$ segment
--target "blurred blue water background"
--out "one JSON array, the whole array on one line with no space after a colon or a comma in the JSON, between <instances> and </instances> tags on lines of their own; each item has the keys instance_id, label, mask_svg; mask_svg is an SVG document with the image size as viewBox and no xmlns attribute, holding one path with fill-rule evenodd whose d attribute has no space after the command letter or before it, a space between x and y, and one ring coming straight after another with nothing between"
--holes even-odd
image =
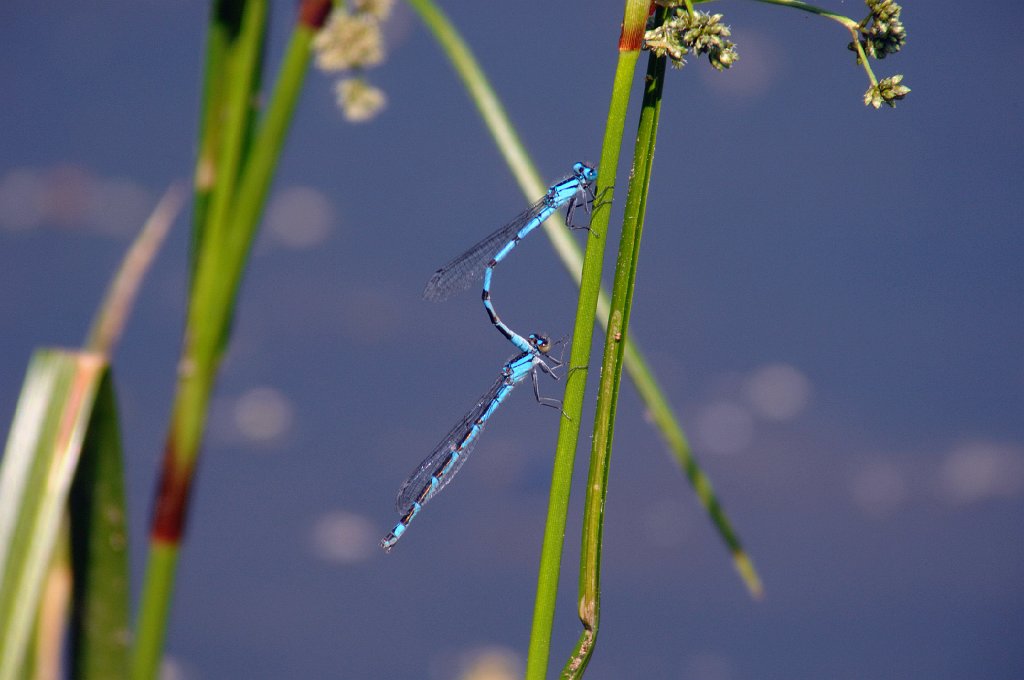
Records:
<instances>
[{"instance_id":1,"label":"blurred blue water background","mask_svg":"<svg viewBox=\"0 0 1024 680\"><path fill-rule=\"evenodd\" d=\"M742 57L731 73L715 73L700 59L669 75L631 327L650 359L765 581L766 599L753 603L630 386L622 391L607 511L601 635L588 679L1024 678L1024 320L1021 45L992 31L1024 20L1020 3L990 2L977 22L958 3L906 1L904 15L911 39L904 52L876 65L879 76L905 72L913 93L894 110L873 111L860 104L867 83L837 26L805 14L749 3L719 3ZM368 76L388 93L389 107L372 124L348 125L334 105L333 78L311 71L244 287L232 347L216 394L169 633L167 678L515 678L525 658L557 413L537 407L525 388L501 408L456 483L426 511L390 556L375 545L395 519L392 497L402 479L495 377L512 350L489 326L474 292L436 306L420 299L432 271L526 205L439 48L401 3L388 27L389 61ZM0 6L0 289L0 314L7 320L0 357L0 414L9 423L28 356L39 345L80 343L115 265L165 185L192 172L206 3L33 3L17 0ZM507 6L451 0L442 5L471 42L546 178L562 177L576 159L598 159L622 3L530 3ZM124 416L136 585L144 563L146 522L169 409L184 312L188 226L182 217L147 281L116 358L116 378ZM495 276L495 303L513 329L570 333L576 291L540 234L525 242ZM559 663L573 642L581 485L573 500L552 658ZM295 8L282 2L274 9L270 66L277 64ZM829 1L823 6L860 16L861 3Z\"/></svg>"}]
</instances>

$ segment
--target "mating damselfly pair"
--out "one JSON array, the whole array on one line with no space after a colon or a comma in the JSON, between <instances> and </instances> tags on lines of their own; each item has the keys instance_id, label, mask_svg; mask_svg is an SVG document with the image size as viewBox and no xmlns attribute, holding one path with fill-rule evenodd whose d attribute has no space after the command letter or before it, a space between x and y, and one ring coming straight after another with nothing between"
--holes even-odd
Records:
<instances>
[{"instance_id":1,"label":"mating damselfly pair","mask_svg":"<svg viewBox=\"0 0 1024 680\"><path fill-rule=\"evenodd\" d=\"M556 406L555 400L542 398L539 391L537 373L538 369L557 379L554 370L562 363L547 355L552 345L547 337L536 333L523 337L507 326L496 313L490 297L493 269L512 251L519 242L557 211L566 206L566 222L572 228L574 211L581 206L589 212L594 196L592 185L597 180L597 169L585 163L576 162L571 175L553 184L544 196L509 222L435 272L426 286L424 298L438 302L466 288L483 274L482 300L490 321L520 352L505 363L496 382L456 424L399 488L395 506L401 516L395 527L380 541L384 551L390 551L425 504L445 487L465 462L485 424L517 385L531 375L537 400L542 404Z\"/></svg>"}]
</instances>

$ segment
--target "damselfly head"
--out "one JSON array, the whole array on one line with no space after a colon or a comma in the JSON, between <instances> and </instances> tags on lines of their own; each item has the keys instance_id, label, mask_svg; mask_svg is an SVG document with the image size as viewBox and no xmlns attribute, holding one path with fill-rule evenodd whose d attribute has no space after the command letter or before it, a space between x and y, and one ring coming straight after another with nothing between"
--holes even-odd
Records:
<instances>
[{"instance_id":1,"label":"damselfly head","mask_svg":"<svg viewBox=\"0 0 1024 680\"><path fill-rule=\"evenodd\" d=\"M546 353L549 351L551 344L549 339L547 336L540 334L529 334L529 342L532 347L542 353Z\"/></svg>"},{"instance_id":2,"label":"damselfly head","mask_svg":"<svg viewBox=\"0 0 1024 680\"><path fill-rule=\"evenodd\" d=\"M598 174L596 169L592 166L583 162L576 162L573 167L574 175L582 181L589 183L596 181Z\"/></svg>"}]
</instances>

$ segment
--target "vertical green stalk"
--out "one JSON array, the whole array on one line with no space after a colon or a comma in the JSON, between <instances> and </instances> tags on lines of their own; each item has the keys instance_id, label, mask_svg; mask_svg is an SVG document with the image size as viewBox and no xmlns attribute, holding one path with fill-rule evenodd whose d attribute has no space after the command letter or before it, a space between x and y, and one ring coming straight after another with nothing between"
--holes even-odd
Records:
<instances>
[{"instance_id":1,"label":"vertical green stalk","mask_svg":"<svg viewBox=\"0 0 1024 680\"><path fill-rule=\"evenodd\" d=\"M216 146L215 176L204 221L204 235L221 243L228 228L228 222L236 193L236 185L248 151L248 131L257 113L255 106L260 83L260 69L262 65L267 21L268 4L263 0L247 0L242 8L240 30L235 47L226 54L218 73L218 85L225 90L224 106L217 109L219 116L211 122L203 115L203 133L209 135ZM205 243L198 253L219 253L219 249ZM216 4L214 11L220 13L229 2L225 1ZM218 97L211 103L221 103L217 94L206 91L206 96ZM229 21L234 17L223 17Z\"/></svg>"},{"instance_id":2,"label":"vertical green stalk","mask_svg":"<svg viewBox=\"0 0 1024 680\"><path fill-rule=\"evenodd\" d=\"M136 625L136 637L133 653L133 678L155 678L160 664L188 495L218 353L205 338L218 336L219 313L215 306L209 267L203 261L222 253L220 246L230 198L228 189L234 186L245 150L239 128L247 124L258 80L255 72L263 47L266 27L267 3L263 0L249 1L220 0L212 6L207 48L201 135L195 175L197 202L194 211L190 300L184 347L179 366L178 382L152 521L150 547Z\"/></svg>"},{"instance_id":3,"label":"vertical green stalk","mask_svg":"<svg viewBox=\"0 0 1024 680\"><path fill-rule=\"evenodd\" d=\"M645 82L645 88L634 154L634 171L628 190L608 322L595 418L583 527L579 588L579 614L583 629L574 651L563 668L562 678L581 678L591 657L598 632L600 616L600 594L599 590L603 515L613 439L615 414L623 364L624 342L627 332L638 255L656 138L666 60L650 54Z\"/></svg>"},{"instance_id":4,"label":"vertical green stalk","mask_svg":"<svg viewBox=\"0 0 1024 680\"><path fill-rule=\"evenodd\" d=\"M232 65L237 59L238 45L241 41L242 21L245 0L216 0L212 5L206 43L197 158L194 170L193 182L194 188L190 274L194 278L197 268L197 258L202 249L202 242L206 235L210 209L219 176L223 175L220 158L226 127L222 122L229 114L229 83L232 77ZM250 116L255 116L255 101L249 105ZM255 82L255 76L246 79Z\"/></svg>"},{"instance_id":5,"label":"vertical green stalk","mask_svg":"<svg viewBox=\"0 0 1024 680\"><path fill-rule=\"evenodd\" d=\"M642 40L649 4L646 0L627 0L619 46L619 57L614 78L599 168L598 198L591 221L587 248L583 263L579 298L563 406L565 417L561 422L554 461L548 511L541 553L534 613L525 678L537 680L545 677L550 653L550 646L575 453L578 441L590 358L590 348L600 290L600 278L620 151L631 87Z\"/></svg>"},{"instance_id":6,"label":"vertical green stalk","mask_svg":"<svg viewBox=\"0 0 1024 680\"><path fill-rule=\"evenodd\" d=\"M164 641L178 557L209 400L228 335L241 279L308 65L313 36L325 20L331 5L328 0L304 0L266 114L262 117L254 135L250 135L251 118L246 115L254 101L265 36L267 0L247 0L243 10L238 45L227 48L227 54L213 55L224 63L226 72L247 82L244 87L232 81L228 99L223 102L228 114L221 118L204 115L203 139L219 139L217 150L201 142L196 174L197 190L209 199L195 215L206 221L195 228L193 261L195 268L178 383L151 528L150 552L141 599L134 656L134 679L145 680L156 677ZM224 1L214 9L214 22L225 19L224 8L238 6ZM204 105L221 103L207 88ZM211 41L211 47L222 50L222 43ZM218 119L229 129L217 129ZM201 166L213 162L214 168Z\"/></svg>"}]
</instances>

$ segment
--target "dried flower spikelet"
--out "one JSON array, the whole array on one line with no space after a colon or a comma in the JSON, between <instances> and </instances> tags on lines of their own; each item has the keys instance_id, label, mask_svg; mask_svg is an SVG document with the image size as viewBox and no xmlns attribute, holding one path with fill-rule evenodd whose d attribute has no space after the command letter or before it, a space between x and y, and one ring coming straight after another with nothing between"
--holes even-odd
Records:
<instances>
[{"instance_id":1,"label":"dried flower spikelet","mask_svg":"<svg viewBox=\"0 0 1024 680\"><path fill-rule=\"evenodd\" d=\"M317 67L325 71L335 71L372 66L380 63L383 59L383 43L381 30L378 21L370 15L351 15L335 11L327 25L315 36L314 43Z\"/></svg>"},{"instance_id":2,"label":"dried flower spikelet","mask_svg":"<svg viewBox=\"0 0 1024 680\"><path fill-rule=\"evenodd\" d=\"M340 81L336 86L337 101L346 119L351 122L365 122L375 117L386 104L386 96L383 91L370 85L361 79L348 79Z\"/></svg>"},{"instance_id":3,"label":"dried flower spikelet","mask_svg":"<svg viewBox=\"0 0 1024 680\"><path fill-rule=\"evenodd\" d=\"M906 43L907 39L907 31L900 19L902 7L893 0L865 0L871 14L860 24L860 44L869 58L883 60L887 55L899 52ZM856 51L856 44L851 42L848 46L851 51Z\"/></svg>"},{"instance_id":4,"label":"dried flower spikelet","mask_svg":"<svg viewBox=\"0 0 1024 680\"><path fill-rule=\"evenodd\" d=\"M864 101L865 105L870 105L877 109L884 103L891 107L895 107L895 102L904 99L911 90L909 87L902 85L903 75L899 74L884 79L879 82L877 86L873 86L864 94Z\"/></svg>"},{"instance_id":5,"label":"dried flower spikelet","mask_svg":"<svg viewBox=\"0 0 1024 680\"><path fill-rule=\"evenodd\" d=\"M739 59L733 42L727 39L731 34L730 28L721 22L723 17L720 13L712 15L704 12L695 12L691 15L685 8L677 8L673 16L669 17L662 26L651 28L645 35L646 47L659 56L667 55L672 61L673 66L680 67L685 64L684 55L688 52L698 55L706 53L712 66L721 71L729 67Z\"/></svg>"},{"instance_id":6,"label":"dried flower spikelet","mask_svg":"<svg viewBox=\"0 0 1024 680\"><path fill-rule=\"evenodd\" d=\"M681 68L685 63L686 49L678 41L677 36L666 30L665 25L646 31L644 39L644 47L652 52L658 57L668 56L674 68Z\"/></svg>"}]
</instances>

